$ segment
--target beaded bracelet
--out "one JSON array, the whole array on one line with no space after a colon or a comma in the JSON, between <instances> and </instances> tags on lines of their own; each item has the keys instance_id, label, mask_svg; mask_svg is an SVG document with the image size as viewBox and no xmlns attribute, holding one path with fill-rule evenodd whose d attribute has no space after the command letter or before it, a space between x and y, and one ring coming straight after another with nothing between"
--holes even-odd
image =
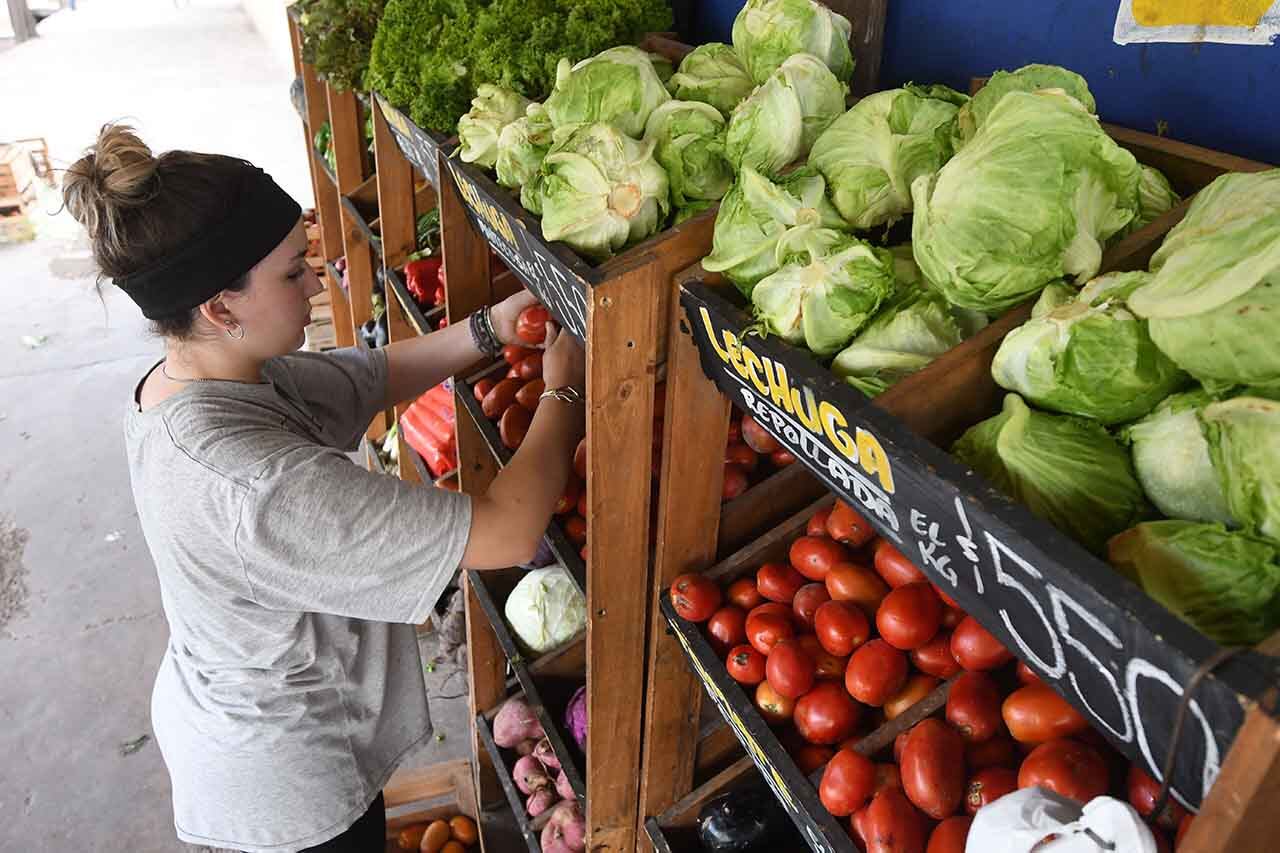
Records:
<instances>
[{"instance_id":1,"label":"beaded bracelet","mask_svg":"<svg viewBox=\"0 0 1280 853\"><path fill-rule=\"evenodd\" d=\"M469 320L470 332L474 343L478 350L490 357L495 357L501 352L502 346L494 331L490 317L490 309L486 307L471 314Z\"/></svg>"}]
</instances>

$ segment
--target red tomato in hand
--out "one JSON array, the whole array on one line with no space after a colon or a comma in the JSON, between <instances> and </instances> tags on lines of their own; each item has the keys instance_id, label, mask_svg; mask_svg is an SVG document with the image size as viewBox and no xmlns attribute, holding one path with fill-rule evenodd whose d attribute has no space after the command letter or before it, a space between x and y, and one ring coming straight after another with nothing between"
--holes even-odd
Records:
<instances>
[{"instance_id":1,"label":"red tomato in hand","mask_svg":"<svg viewBox=\"0 0 1280 853\"><path fill-rule=\"evenodd\" d=\"M829 762L822 776L819 786L819 797L824 807L834 816L845 817L860 809L875 793L876 765L868 758L850 749L841 749Z\"/></svg>"},{"instance_id":2,"label":"red tomato in hand","mask_svg":"<svg viewBox=\"0 0 1280 853\"><path fill-rule=\"evenodd\" d=\"M965 853L967 838L973 819L967 815L958 815L946 819L936 826L930 836L925 853Z\"/></svg>"},{"instance_id":3,"label":"red tomato in hand","mask_svg":"<svg viewBox=\"0 0 1280 853\"><path fill-rule=\"evenodd\" d=\"M917 583L901 586L891 591L881 604L876 614L876 624L882 638L895 647L904 650L914 649L927 643L939 630L942 611L941 602L929 583Z\"/></svg>"},{"instance_id":4,"label":"red tomato in hand","mask_svg":"<svg viewBox=\"0 0 1280 853\"><path fill-rule=\"evenodd\" d=\"M744 415L741 424L741 433L743 441L755 452L761 454L770 454L783 448L751 415Z\"/></svg>"},{"instance_id":5,"label":"red tomato in hand","mask_svg":"<svg viewBox=\"0 0 1280 853\"><path fill-rule=\"evenodd\" d=\"M732 443L726 446L725 460L726 464L735 464L747 471L754 470L758 462L758 455L743 443Z\"/></svg>"},{"instance_id":6,"label":"red tomato in hand","mask_svg":"<svg viewBox=\"0 0 1280 853\"><path fill-rule=\"evenodd\" d=\"M928 831L926 819L912 804L901 789L890 787L877 792L867 809L863 827L866 853L924 853Z\"/></svg>"},{"instance_id":7,"label":"red tomato in hand","mask_svg":"<svg viewBox=\"0 0 1280 853\"><path fill-rule=\"evenodd\" d=\"M813 620L814 630L819 642L826 651L838 656L848 656L870 639L870 624L865 614L854 604L842 601L828 601L818 607Z\"/></svg>"},{"instance_id":8,"label":"red tomato in hand","mask_svg":"<svg viewBox=\"0 0 1280 853\"><path fill-rule=\"evenodd\" d=\"M748 614L746 625L748 641L757 651L767 656L771 653L778 642L795 636L795 629L790 609L780 605L776 606L782 610L763 610L771 605L767 604L758 607Z\"/></svg>"},{"instance_id":9,"label":"red tomato in hand","mask_svg":"<svg viewBox=\"0 0 1280 853\"><path fill-rule=\"evenodd\" d=\"M979 770L973 774L967 783L965 795L965 810L970 815L974 815L982 807L1018 789L1018 775L1013 769L1006 767L990 767Z\"/></svg>"},{"instance_id":10,"label":"red tomato in hand","mask_svg":"<svg viewBox=\"0 0 1280 853\"><path fill-rule=\"evenodd\" d=\"M691 622L701 622L710 618L720 606L721 592L718 586L705 576L689 572L674 579L671 586L671 595L674 608L681 617Z\"/></svg>"},{"instance_id":11,"label":"red tomato in hand","mask_svg":"<svg viewBox=\"0 0 1280 853\"><path fill-rule=\"evenodd\" d=\"M801 574L812 581L823 581L831 568L836 565L845 562L849 559L848 551L838 543L826 537L816 537L804 536L792 543L789 553L790 564Z\"/></svg>"},{"instance_id":12,"label":"red tomato in hand","mask_svg":"<svg viewBox=\"0 0 1280 853\"><path fill-rule=\"evenodd\" d=\"M1078 711L1063 699L1050 687L1044 684L1022 686L1005 699L1002 710L1004 721L1012 737L1019 742L1036 744L1067 737L1083 732L1089 728L1089 723Z\"/></svg>"},{"instance_id":13,"label":"red tomato in hand","mask_svg":"<svg viewBox=\"0 0 1280 853\"><path fill-rule=\"evenodd\" d=\"M953 656L964 669L974 671L982 671L996 669L1012 660L1013 656L1005 647L972 616L966 616L956 627L952 634L951 648Z\"/></svg>"},{"instance_id":14,"label":"red tomato in hand","mask_svg":"<svg viewBox=\"0 0 1280 853\"><path fill-rule=\"evenodd\" d=\"M824 537L828 535L826 529L827 519L831 512L831 508L824 508L816 512L809 520L806 527L806 535L812 537Z\"/></svg>"},{"instance_id":15,"label":"red tomato in hand","mask_svg":"<svg viewBox=\"0 0 1280 853\"><path fill-rule=\"evenodd\" d=\"M532 305L527 307L518 315L516 323L516 334L524 343L535 345L543 343L546 335L546 325L550 320L550 315L547 309L541 305Z\"/></svg>"},{"instance_id":16,"label":"red tomato in hand","mask_svg":"<svg viewBox=\"0 0 1280 853\"><path fill-rule=\"evenodd\" d=\"M995 681L983 672L966 672L953 682L947 701L945 713L946 719L960 734L964 740L971 742L985 741L1000 733L1003 728L1001 705L1002 694Z\"/></svg>"},{"instance_id":17,"label":"red tomato in hand","mask_svg":"<svg viewBox=\"0 0 1280 853\"><path fill-rule=\"evenodd\" d=\"M900 765L904 791L913 804L931 818L942 820L959 810L965 794L964 743L958 732L946 723L935 718L928 718L919 723L911 730L903 749Z\"/></svg>"},{"instance_id":18,"label":"red tomato in hand","mask_svg":"<svg viewBox=\"0 0 1280 853\"><path fill-rule=\"evenodd\" d=\"M857 605L867 615L872 617L889 591L888 585L872 570L852 563L840 563L831 567L824 581L832 599L849 602Z\"/></svg>"},{"instance_id":19,"label":"red tomato in hand","mask_svg":"<svg viewBox=\"0 0 1280 853\"><path fill-rule=\"evenodd\" d=\"M756 580L752 577L743 577L733 582L728 588L726 595L727 599L732 603L746 611L751 610L765 601L764 597L760 594L756 586Z\"/></svg>"},{"instance_id":20,"label":"red tomato in hand","mask_svg":"<svg viewBox=\"0 0 1280 853\"><path fill-rule=\"evenodd\" d=\"M1138 766L1130 765L1126 781L1127 799L1143 818L1152 823L1151 816L1154 811L1161 788L1161 784ZM1156 825L1170 832L1177 830L1188 812L1170 796L1159 816L1153 821Z\"/></svg>"},{"instance_id":21,"label":"red tomato in hand","mask_svg":"<svg viewBox=\"0 0 1280 853\"><path fill-rule=\"evenodd\" d=\"M750 645L743 644L736 646L730 650L726 658L726 668L731 678L740 683L747 685L757 685L765 680L766 657Z\"/></svg>"},{"instance_id":22,"label":"red tomato in hand","mask_svg":"<svg viewBox=\"0 0 1280 853\"><path fill-rule=\"evenodd\" d=\"M910 660L917 669L928 674L945 680L959 672L961 668L952 655L950 647L951 632L944 630L939 631L930 641L910 651Z\"/></svg>"},{"instance_id":23,"label":"red tomato in hand","mask_svg":"<svg viewBox=\"0 0 1280 853\"><path fill-rule=\"evenodd\" d=\"M1071 739L1059 739L1040 744L1023 761L1018 773L1018 788L1041 786L1083 804L1107 792L1109 775L1106 764L1094 749Z\"/></svg>"},{"instance_id":24,"label":"red tomato in hand","mask_svg":"<svg viewBox=\"0 0 1280 853\"><path fill-rule=\"evenodd\" d=\"M797 700L793 716L797 731L809 742L821 745L836 744L850 737L856 729L860 716L861 708L836 681L820 681ZM777 653L777 649L770 657L770 664Z\"/></svg>"},{"instance_id":25,"label":"red tomato in hand","mask_svg":"<svg viewBox=\"0 0 1280 853\"><path fill-rule=\"evenodd\" d=\"M845 502L837 500L829 515L827 523L827 533L834 540L845 543L854 548L859 548L871 541L876 535L874 530L868 522Z\"/></svg>"},{"instance_id":26,"label":"red tomato in hand","mask_svg":"<svg viewBox=\"0 0 1280 853\"><path fill-rule=\"evenodd\" d=\"M707 623L707 633L712 637L712 644L718 654L724 654L729 649L746 642L746 612L735 605L730 604L715 611Z\"/></svg>"},{"instance_id":27,"label":"red tomato in hand","mask_svg":"<svg viewBox=\"0 0 1280 853\"><path fill-rule=\"evenodd\" d=\"M724 467L722 490L722 502L730 501L742 495L750 487L749 479L746 471L740 466L727 463Z\"/></svg>"},{"instance_id":28,"label":"red tomato in hand","mask_svg":"<svg viewBox=\"0 0 1280 853\"><path fill-rule=\"evenodd\" d=\"M795 595L806 582L805 577L789 565L781 563L765 563L759 569L756 576L757 588L763 597L774 602L789 604L793 601Z\"/></svg>"},{"instance_id":29,"label":"red tomato in hand","mask_svg":"<svg viewBox=\"0 0 1280 853\"><path fill-rule=\"evenodd\" d=\"M876 707L881 706L901 690L906 682L908 674L907 656L878 638L869 641L857 649L850 658L845 678L845 686L850 695L862 703Z\"/></svg>"},{"instance_id":30,"label":"red tomato in hand","mask_svg":"<svg viewBox=\"0 0 1280 853\"><path fill-rule=\"evenodd\" d=\"M971 772L989 767L1002 767L1014 769L1019 765L1020 757L1016 743L1007 735L1001 734L981 742L971 742L966 744L966 764Z\"/></svg>"},{"instance_id":31,"label":"red tomato in hand","mask_svg":"<svg viewBox=\"0 0 1280 853\"><path fill-rule=\"evenodd\" d=\"M816 676L816 664L793 639L783 639L776 643L768 656L766 667L766 678L776 692L790 699L798 699L813 687Z\"/></svg>"},{"instance_id":32,"label":"red tomato in hand","mask_svg":"<svg viewBox=\"0 0 1280 853\"><path fill-rule=\"evenodd\" d=\"M814 635L806 634L795 638L804 651L814 660L816 678L821 679L832 679L843 680L849 657L834 655L824 649Z\"/></svg>"},{"instance_id":33,"label":"red tomato in hand","mask_svg":"<svg viewBox=\"0 0 1280 853\"><path fill-rule=\"evenodd\" d=\"M890 587L896 588L908 584L928 581L923 573L889 542L882 539L875 544L874 559L874 568Z\"/></svg>"},{"instance_id":34,"label":"red tomato in hand","mask_svg":"<svg viewBox=\"0 0 1280 853\"><path fill-rule=\"evenodd\" d=\"M893 719L922 700L941 683L939 679L920 673L910 676L902 689L884 703L883 710L887 719Z\"/></svg>"},{"instance_id":35,"label":"red tomato in hand","mask_svg":"<svg viewBox=\"0 0 1280 853\"><path fill-rule=\"evenodd\" d=\"M822 605L830 600L830 596L824 584L820 583L810 583L801 587L797 592L792 602L793 611L797 620L809 628L813 628L815 613Z\"/></svg>"},{"instance_id":36,"label":"red tomato in hand","mask_svg":"<svg viewBox=\"0 0 1280 853\"><path fill-rule=\"evenodd\" d=\"M788 722L791 718L795 708L795 701L780 694L766 680L758 684L755 695L755 701L757 708L766 722L772 725L778 725Z\"/></svg>"}]
</instances>

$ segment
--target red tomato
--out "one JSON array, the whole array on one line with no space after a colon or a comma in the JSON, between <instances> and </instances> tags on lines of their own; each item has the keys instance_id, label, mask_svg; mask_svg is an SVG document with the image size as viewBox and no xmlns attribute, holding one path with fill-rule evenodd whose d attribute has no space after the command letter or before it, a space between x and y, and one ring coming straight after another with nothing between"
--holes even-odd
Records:
<instances>
[{"instance_id":1,"label":"red tomato","mask_svg":"<svg viewBox=\"0 0 1280 853\"><path fill-rule=\"evenodd\" d=\"M1126 781L1127 799L1143 818L1170 832L1176 831L1189 812L1171 797L1167 801L1159 816L1153 822L1151 818L1161 789L1161 784L1138 766L1130 765Z\"/></svg>"},{"instance_id":2,"label":"red tomato","mask_svg":"<svg viewBox=\"0 0 1280 853\"><path fill-rule=\"evenodd\" d=\"M818 679L830 679L843 680L848 660L848 656L836 656L825 650L816 637L810 634L806 634L795 638L801 647L815 661L815 674Z\"/></svg>"},{"instance_id":3,"label":"red tomato","mask_svg":"<svg viewBox=\"0 0 1280 853\"><path fill-rule=\"evenodd\" d=\"M861 707L852 700L840 684L832 681L820 681L797 700L793 716L797 731L809 742L821 745L837 744L851 736L856 729L861 713ZM770 657L770 664L777 653L777 649Z\"/></svg>"},{"instance_id":4,"label":"red tomato","mask_svg":"<svg viewBox=\"0 0 1280 853\"><path fill-rule=\"evenodd\" d=\"M830 748L813 744L805 744L796 750L792 757L800 770L807 776L815 772L830 761L835 754L834 750Z\"/></svg>"},{"instance_id":5,"label":"red tomato","mask_svg":"<svg viewBox=\"0 0 1280 853\"><path fill-rule=\"evenodd\" d=\"M1084 804L1108 791L1108 770L1106 764L1094 749L1071 739L1059 739L1040 744L1023 761L1018 773L1018 788L1041 786Z\"/></svg>"},{"instance_id":6,"label":"red tomato","mask_svg":"<svg viewBox=\"0 0 1280 853\"><path fill-rule=\"evenodd\" d=\"M875 544L874 559L874 566L876 570L890 587L896 588L907 584L921 582L927 580L921 571L912 564L905 556L886 540L881 539Z\"/></svg>"},{"instance_id":7,"label":"red tomato","mask_svg":"<svg viewBox=\"0 0 1280 853\"><path fill-rule=\"evenodd\" d=\"M860 809L875 793L876 765L868 758L850 749L841 749L829 762L822 776L819 786L819 796L822 803L833 816L845 817Z\"/></svg>"},{"instance_id":8,"label":"red tomato","mask_svg":"<svg viewBox=\"0 0 1280 853\"><path fill-rule=\"evenodd\" d=\"M982 807L1018 789L1018 774L1013 769L1005 767L990 767L979 770L973 774L967 783L965 795L965 809L969 815L974 815Z\"/></svg>"},{"instance_id":9,"label":"red tomato","mask_svg":"<svg viewBox=\"0 0 1280 853\"><path fill-rule=\"evenodd\" d=\"M793 610L797 620L812 629L814 625L815 612L825 603L829 601L830 597L824 584L820 583L810 583L801 587L797 592L792 602Z\"/></svg>"},{"instance_id":10,"label":"red tomato","mask_svg":"<svg viewBox=\"0 0 1280 853\"><path fill-rule=\"evenodd\" d=\"M564 524L564 530L567 537L575 545L581 546L587 544L587 524L586 519L577 515L568 518Z\"/></svg>"},{"instance_id":11,"label":"red tomato","mask_svg":"<svg viewBox=\"0 0 1280 853\"><path fill-rule=\"evenodd\" d=\"M707 623L707 633L712 637L712 644L718 654L724 654L729 649L746 642L746 612L735 605L730 604L715 611Z\"/></svg>"},{"instance_id":12,"label":"red tomato","mask_svg":"<svg viewBox=\"0 0 1280 853\"><path fill-rule=\"evenodd\" d=\"M878 792L872 799L863 825L866 853L924 853L928 831L925 818L911 803L901 789L889 787Z\"/></svg>"},{"instance_id":13,"label":"red tomato","mask_svg":"<svg viewBox=\"0 0 1280 853\"><path fill-rule=\"evenodd\" d=\"M761 611L768 606L768 603L755 609L748 614L746 625L748 641L757 651L767 656L771 653L778 642L795 636L795 628L790 610L786 609L781 612L773 611Z\"/></svg>"},{"instance_id":14,"label":"red tomato","mask_svg":"<svg viewBox=\"0 0 1280 853\"><path fill-rule=\"evenodd\" d=\"M734 581L728 588L726 596L729 601L745 610L749 611L765 601L764 597L759 594L754 577L747 576Z\"/></svg>"},{"instance_id":15,"label":"red tomato","mask_svg":"<svg viewBox=\"0 0 1280 853\"><path fill-rule=\"evenodd\" d=\"M478 402L482 402L484 398L496 385L496 381L489 378L485 378L477 381L473 387L473 395Z\"/></svg>"},{"instance_id":16,"label":"red tomato","mask_svg":"<svg viewBox=\"0 0 1280 853\"><path fill-rule=\"evenodd\" d=\"M805 577L788 564L778 563L765 563L759 569L756 576L757 588L763 597L771 601L788 604L792 602L795 595L805 583Z\"/></svg>"},{"instance_id":17,"label":"red tomato","mask_svg":"<svg viewBox=\"0 0 1280 853\"><path fill-rule=\"evenodd\" d=\"M859 548L871 541L876 535L874 530L866 520L843 501L837 500L829 516L827 523L827 531L829 536L854 548Z\"/></svg>"},{"instance_id":18,"label":"red tomato","mask_svg":"<svg viewBox=\"0 0 1280 853\"><path fill-rule=\"evenodd\" d=\"M535 350L523 347L513 344L508 344L502 348L502 353L503 359L509 366L513 366L535 352Z\"/></svg>"},{"instance_id":19,"label":"red tomato","mask_svg":"<svg viewBox=\"0 0 1280 853\"><path fill-rule=\"evenodd\" d=\"M540 305L532 305L527 307L518 315L516 323L516 334L524 343L535 345L543 343L546 335L546 323L550 321L550 315L547 309Z\"/></svg>"},{"instance_id":20,"label":"red tomato","mask_svg":"<svg viewBox=\"0 0 1280 853\"><path fill-rule=\"evenodd\" d=\"M1016 675L1019 682L1025 685L1043 683L1039 675L1032 670L1024 661L1019 660L1016 667Z\"/></svg>"},{"instance_id":21,"label":"red tomato","mask_svg":"<svg viewBox=\"0 0 1280 853\"><path fill-rule=\"evenodd\" d=\"M960 609L948 607L944 603L941 625L950 632L968 615Z\"/></svg>"},{"instance_id":22,"label":"red tomato","mask_svg":"<svg viewBox=\"0 0 1280 853\"><path fill-rule=\"evenodd\" d=\"M736 646L729 651L726 660L726 668L729 674L735 681L747 685L757 685L765 680L766 657L750 645L743 644Z\"/></svg>"},{"instance_id":23,"label":"red tomato","mask_svg":"<svg viewBox=\"0 0 1280 853\"><path fill-rule=\"evenodd\" d=\"M845 678L846 690L858 701L871 706L881 706L901 690L906 683L908 672L907 656L878 638L869 641L857 649L850 658Z\"/></svg>"},{"instance_id":24,"label":"red tomato","mask_svg":"<svg viewBox=\"0 0 1280 853\"><path fill-rule=\"evenodd\" d=\"M770 454L770 462L774 467L779 469L787 467L797 462L797 458L794 454L787 450L781 449Z\"/></svg>"},{"instance_id":25,"label":"red tomato","mask_svg":"<svg viewBox=\"0 0 1280 853\"><path fill-rule=\"evenodd\" d=\"M816 636L824 649L836 656L847 656L866 643L870 637L870 624L862 610L852 603L843 601L828 601L817 608L813 623Z\"/></svg>"},{"instance_id":26,"label":"red tomato","mask_svg":"<svg viewBox=\"0 0 1280 853\"><path fill-rule=\"evenodd\" d=\"M574 511L581 497L582 482L575 477L571 476L566 483L565 489L554 507L554 513L558 515L568 514Z\"/></svg>"},{"instance_id":27,"label":"red tomato","mask_svg":"<svg viewBox=\"0 0 1280 853\"><path fill-rule=\"evenodd\" d=\"M831 567L825 578L825 583L832 599L854 603L869 616L873 616L889 591L888 585L872 570L852 563L840 563Z\"/></svg>"},{"instance_id":28,"label":"red tomato","mask_svg":"<svg viewBox=\"0 0 1280 853\"><path fill-rule=\"evenodd\" d=\"M749 415L744 415L741 424L741 433L743 441L754 451L761 454L769 454L782 449L781 445L762 427Z\"/></svg>"},{"instance_id":29,"label":"red tomato","mask_svg":"<svg viewBox=\"0 0 1280 853\"><path fill-rule=\"evenodd\" d=\"M886 718L891 720L907 710L922 700L940 684L940 680L932 676L917 673L909 677L905 685L898 693L886 700L883 707Z\"/></svg>"},{"instance_id":30,"label":"red tomato","mask_svg":"<svg viewBox=\"0 0 1280 853\"><path fill-rule=\"evenodd\" d=\"M806 535L812 537L823 537L827 536L826 525L827 519L831 512L831 508L825 508L816 512L809 520L806 527Z\"/></svg>"},{"instance_id":31,"label":"red tomato","mask_svg":"<svg viewBox=\"0 0 1280 853\"><path fill-rule=\"evenodd\" d=\"M881 763L875 765L876 773L874 791L878 792L888 787L895 787L901 790L902 784L900 771L898 765L894 763Z\"/></svg>"},{"instance_id":32,"label":"red tomato","mask_svg":"<svg viewBox=\"0 0 1280 853\"><path fill-rule=\"evenodd\" d=\"M910 651L910 660L918 670L942 679L947 679L959 672L961 668L952 655L950 649L950 631L940 630L929 642Z\"/></svg>"},{"instance_id":33,"label":"red tomato","mask_svg":"<svg viewBox=\"0 0 1280 853\"><path fill-rule=\"evenodd\" d=\"M893 756L895 764L901 765L903 751L911 730L906 730L899 733L895 738L893 744Z\"/></svg>"},{"instance_id":34,"label":"red tomato","mask_svg":"<svg viewBox=\"0 0 1280 853\"><path fill-rule=\"evenodd\" d=\"M911 731L903 748L900 766L904 791L913 804L927 815L940 821L955 813L962 803L965 792L964 743L959 734L946 723L935 718L928 718L917 724Z\"/></svg>"},{"instance_id":35,"label":"red tomato","mask_svg":"<svg viewBox=\"0 0 1280 853\"><path fill-rule=\"evenodd\" d=\"M1087 720L1050 687L1044 684L1022 686L1005 699L1002 710L1004 720L1012 737L1019 742L1037 744L1077 734L1090 728Z\"/></svg>"},{"instance_id":36,"label":"red tomato","mask_svg":"<svg viewBox=\"0 0 1280 853\"><path fill-rule=\"evenodd\" d=\"M575 450L573 464L574 470L581 479L587 480L587 452L586 437L580 440Z\"/></svg>"},{"instance_id":37,"label":"red tomato","mask_svg":"<svg viewBox=\"0 0 1280 853\"><path fill-rule=\"evenodd\" d=\"M1180 847L1186 834L1190 831L1191 826L1194 820L1194 816L1188 814L1180 821L1175 837L1175 849Z\"/></svg>"},{"instance_id":38,"label":"red tomato","mask_svg":"<svg viewBox=\"0 0 1280 853\"><path fill-rule=\"evenodd\" d=\"M795 708L795 701L780 694L765 680L758 685L755 694L755 701L757 708L766 722L772 725L778 725L788 722L791 718Z\"/></svg>"},{"instance_id":39,"label":"red tomato","mask_svg":"<svg viewBox=\"0 0 1280 853\"><path fill-rule=\"evenodd\" d=\"M743 443L735 443L727 445L724 460L727 464L735 464L747 471L751 471L756 468L758 461L758 455Z\"/></svg>"},{"instance_id":40,"label":"red tomato","mask_svg":"<svg viewBox=\"0 0 1280 853\"><path fill-rule=\"evenodd\" d=\"M585 519L589 516L588 507L588 495L586 487L584 483L577 505L577 513Z\"/></svg>"},{"instance_id":41,"label":"red tomato","mask_svg":"<svg viewBox=\"0 0 1280 853\"><path fill-rule=\"evenodd\" d=\"M850 827L853 838L855 838L862 849L866 849L867 845L866 839L870 830L870 826L868 821L869 811L869 804L868 806L858 810L850 817ZM878 789L875 793L879 793Z\"/></svg>"},{"instance_id":42,"label":"red tomato","mask_svg":"<svg viewBox=\"0 0 1280 853\"><path fill-rule=\"evenodd\" d=\"M933 584L934 589L943 603L945 607L958 610L961 609L958 603L952 598L940 587L936 584Z\"/></svg>"},{"instance_id":43,"label":"red tomato","mask_svg":"<svg viewBox=\"0 0 1280 853\"><path fill-rule=\"evenodd\" d=\"M746 471L738 465L726 464L724 470L722 489L722 502L727 502L742 495L750 487L749 479Z\"/></svg>"},{"instance_id":44,"label":"red tomato","mask_svg":"<svg viewBox=\"0 0 1280 853\"><path fill-rule=\"evenodd\" d=\"M966 744L966 764L971 772L989 767L1003 767L1014 769L1018 766L1020 757L1016 743L1008 735L1001 734L982 742L971 742Z\"/></svg>"},{"instance_id":45,"label":"red tomato","mask_svg":"<svg viewBox=\"0 0 1280 853\"><path fill-rule=\"evenodd\" d=\"M789 699L799 699L813 687L816 676L816 664L793 639L784 639L776 643L768 656L766 667L766 678L775 691Z\"/></svg>"},{"instance_id":46,"label":"red tomato","mask_svg":"<svg viewBox=\"0 0 1280 853\"><path fill-rule=\"evenodd\" d=\"M845 562L849 559L848 551L838 543L824 537L815 537L805 536L795 540L790 547L789 556L791 565L799 572L807 578L814 581L823 581L831 568L835 565Z\"/></svg>"},{"instance_id":47,"label":"red tomato","mask_svg":"<svg viewBox=\"0 0 1280 853\"><path fill-rule=\"evenodd\" d=\"M939 631L942 605L929 583L915 583L901 586L891 591L883 601L876 613L876 624L882 638L895 647L904 650L910 650L925 644Z\"/></svg>"},{"instance_id":48,"label":"red tomato","mask_svg":"<svg viewBox=\"0 0 1280 853\"><path fill-rule=\"evenodd\" d=\"M946 819L936 826L930 836L925 853L964 853L968 835L972 822L972 817L965 815L958 815Z\"/></svg>"},{"instance_id":49,"label":"red tomato","mask_svg":"<svg viewBox=\"0 0 1280 853\"><path fill-rule=\"evenodd\" d=\"M720 606L721 592L718 586L704 575L690 573L679 576L672 581L671 594L674 608L681 617L692 622L700 622L710 619Z\"/></svg>"},{"instance_id":50,"label":"red tomato","mask_svg":"<svg viewBox=\"0 0 1280 853\"><path fill-rule=\"evenodd\" d=\"M952 635L952 655L965 670L980 671L995 669L1013 660L1013 656L1005 647L972 616L966 616L956 627Z\"/></svg>"},{"instance_id":51,"label":"red tomato","mask_svg":"<svg viewBox=\"0 0 1280 853\"><path fill-rule=\"evenodd\" d=\"M728 444L741 441L741 435L740 420L736 415L731 418L728 429L726 445Z\"/></svg>"},{"instance_id":52,"label":"red tomato","mask_svg":"<svg viewBox=\"0 0 1280 853\"><path fill-rule=\"evenodd\" d=\"M528 381L533 379L540 378L542 374L542 353L539 351L528 356L513 366L517 373L518 378Z\"/></svg>"},{"instance_id":53,"label":"red tomato","mask_svg":"<svg viewBox=\"0 0 1280 853\"><path fill-rule=\"evenodd\" d=\"M983 672L966 672L953 682L946 705L945 715L947 720L960 734L964 740L971 742L985 741L1000 733L1003 728L1001 707L1002 694L995 681Z\"/></svg>"},{"instance_id":54,"label":"red tomato","mask_svg":"<svg viewBox=\"0 0 1280 853\"><path fill-rule=\"evenodd\" d=\"M1174 849L1167 835L1163 832L1159 830L1153 830L1152 835L1156 845L1156 853L1174 853Z\"/></svg>"}]
</instances>

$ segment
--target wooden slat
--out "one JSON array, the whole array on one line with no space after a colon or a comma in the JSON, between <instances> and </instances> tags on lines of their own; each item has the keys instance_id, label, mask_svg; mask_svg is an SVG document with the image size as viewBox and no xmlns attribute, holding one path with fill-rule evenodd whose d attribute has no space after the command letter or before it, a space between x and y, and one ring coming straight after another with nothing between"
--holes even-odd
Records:
<instances>
[{"instance_id":1,"label":"wooden slat","mask_svg":"<svg viewBox=\"0 0 1280 853\"><path fill-rule=\"evenodd\" d=\"M850 46L855 62L853 77L850 81L850 92L853 97L860 98L877 90L883 47L885 24L888 0L824 0L826 5L849 19L852 26Z\"/></svg>"},{"instance_id":2,"label":"wooden slat","mask_svg":"<svg viewBox=\"0 0 1280 853\"><path fill-rule=\"evenodd\" d=\"M730 415L730 403L702 372L696 347L687 331L684 311L676 305L669 332L661 483L679 483L678 487L660 490L654 580L647 598L652 602L681 573L703 570L715 561L724 469L723 460ZM642 764L639 821L663 811L692 787L697 753L702 690L685 657L679 642L667 632L662 612L654 607L651 614L643 760ZM638 838L642 849L650 849L649 838L641 831Z\"/></svg>"},{"instance_id":3,"label":"wooden slat","mask_svg":"<svg viewBox=\"0 0 1280 853\"><path fill-rule=\"evenodd\" d=\"M629 851L635 849L639 824L637 817L639 781L636 769L640 758L647 620L650 600L648 579L652 428L654 405L655 352L661 324L658 293L670 280L653 256L637 256L635 264L590 290L587 321L589 346L587 356L588 419L587 428L590 561L587 574L588 642L588 716L594 731L608 736L591 738L587 758L588 797L587 801L588 849L603 851Z\"/></svg>"},{"instance_id":4,"label":"wooden slat","mask_svg":"<svg viewBox=\"0 0 1280 853\"><path fill-rule=\"evenodd\" d=\"M458 774L460 770L469 776L466 772L469 763L464 758L438 763L425 767L398 770L383 788L385 805L390 808L404 804L455 794L459 778Z\"/></svg>"}]
</instances>

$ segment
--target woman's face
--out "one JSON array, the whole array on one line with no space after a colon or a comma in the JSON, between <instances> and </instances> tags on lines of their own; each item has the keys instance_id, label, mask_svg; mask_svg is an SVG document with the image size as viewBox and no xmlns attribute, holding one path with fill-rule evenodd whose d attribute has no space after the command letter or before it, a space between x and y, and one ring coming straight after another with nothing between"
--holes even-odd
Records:
<instances>
[{"instance_id":1,"label":"woman's face","mask_svg":"<svg viewBox=\"0 0 1280 853\"><path fill-rule=\"evenodd\" d=\"M237 347L243 346L256 357L264 360L296 351L305 341L305 327L309 324L311 309L310 298L325 288L305 260L307 241L304 225L300 219L287 237L249 273L248 286L238 292L226 292L222 299L245 331L244 339L236 342Z\"/></svg>"}]
</instances>

